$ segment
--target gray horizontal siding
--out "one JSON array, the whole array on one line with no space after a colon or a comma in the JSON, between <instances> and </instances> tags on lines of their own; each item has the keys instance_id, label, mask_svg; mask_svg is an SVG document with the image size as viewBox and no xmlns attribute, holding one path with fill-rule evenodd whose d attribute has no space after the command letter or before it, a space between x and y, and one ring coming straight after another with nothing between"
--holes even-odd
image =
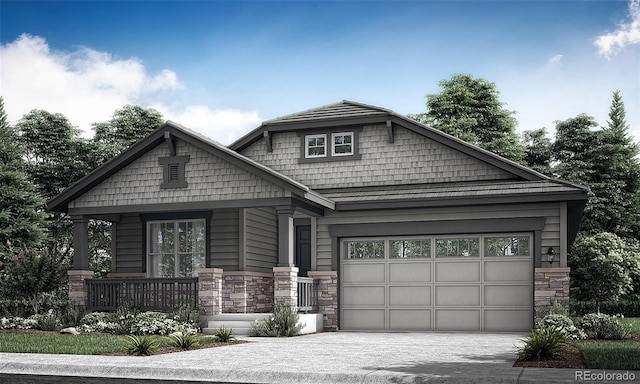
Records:
<instances>
[{"instance_id":1,"label":"gray horizontal siding","mask_svg":"<svg viewBox=\"0 0 640 384\"><path fill-rule=\"evenodd\" d=\"M220 268L227 270L238 271L239 239L239 215L238 210L214 210L211 221L210 248L210 263L211 267Z\"/></svg>"},{"instance_id":2,"label":"gray horizontal siding","mask_svg":"<svg viewBox=\"0 0 640 384\"><path fill-rule=\"evenodd\" d=\"M271 272L273 267L277 265L277 215L274 209L245 209L245 267L247 271L262 272Z\"/></svg>"},{"instance_id":3,"label":"gray horizontal siding","mask_svg":"<svg viewBox=\"0 0 640 384\"><path fill-rule=\"evenodd\" d=\"M138 215L122 215L120 221L115 224L115 265L114 272L119 273L139 273L143 272L143 262L145 259L143 252L144 248L143 243L143 225Z\"/></svg>"},{"instance_id":4,"label":"gray horizontal siding","mask_svg":"<svg viewBox=\"0 0 640 384\"><path fill-rule=\"evenodd\" d=\"M560 204L547 204L511 205L495 207L489 206L468 208L464 207L404 210L366 211L357 211L345 213L341 212L333 212L317 219L316 266L317 270L332 270L333 265L337 265L338 255L333 254L332 240L329 231L329 226L335 224L380 223L387 223L391 226L398 222L425 221L441 221L481 219L504 219L524 217L532 218L540 217L545 219L545 225L541 235L542 239L542 254L546 253L549 246L560 250ZM482 227L472 232L483 233Z\"/></svg>"}]
</instances>

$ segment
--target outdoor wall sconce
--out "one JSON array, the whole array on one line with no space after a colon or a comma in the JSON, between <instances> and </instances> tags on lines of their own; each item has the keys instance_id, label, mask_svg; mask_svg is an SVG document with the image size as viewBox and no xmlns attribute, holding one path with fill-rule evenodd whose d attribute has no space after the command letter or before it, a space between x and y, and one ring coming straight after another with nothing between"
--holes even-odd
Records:
<instances>
[{"instance_id":1,"label":"outdoor wall sconce","mask_svg":"<svg viewBox=\"0 0 640 384\"><path fill-rule=\"evenodd\" d=\"M555 258L555 251L553 247L550 247L547 252L548 260L551 268L551 266Z\"/></svg>"}]
</instances>

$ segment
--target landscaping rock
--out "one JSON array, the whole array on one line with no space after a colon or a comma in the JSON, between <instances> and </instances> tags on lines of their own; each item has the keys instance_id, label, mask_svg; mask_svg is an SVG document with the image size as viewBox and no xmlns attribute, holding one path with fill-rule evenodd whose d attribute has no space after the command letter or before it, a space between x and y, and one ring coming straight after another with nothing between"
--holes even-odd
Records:
<instances>
[{"instance_id":1,"label":"landscaping rock","mask_svg":"<svg viewBox=\"0 0 640 384\"><path fill-rule=\"evenodd\" d=\"M61 329L60 332L62 334L70 334L77 335L81 333L74 327L69 327L67 328Z\"/></svg>"}]
</instances>

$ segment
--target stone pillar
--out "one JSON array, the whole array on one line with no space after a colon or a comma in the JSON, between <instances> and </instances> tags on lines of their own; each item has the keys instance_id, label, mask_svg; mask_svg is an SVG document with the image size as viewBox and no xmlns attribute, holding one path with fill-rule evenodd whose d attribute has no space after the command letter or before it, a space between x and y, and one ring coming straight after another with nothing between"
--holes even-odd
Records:
<instances>
[{"instance_id":1,"label":"stone pillar","mask_svg":"<svg viewBox=\"0 0 640 384\"><path fill-rule=\"evenodd\" d=\"M277 207L278 223L278 267L295 267L294 248L294 242L295 234L293 217L294 209L291 207Z\"/></svg>"},{"instance_id":2,"label":"stone pillar","mask_svg":"<svg viewBox=\"0 0 640 384\"><path fill-rule=\"evenodd\" d=\"M555 268L535 268L534 309L534 320L537 324L549 311L556 301L568 310L569 308L570 268L566 267L559 267Z\"/></svg>"},{"instance_id":3,"label":"stone pillar","mask_svg":"<svg viewBox=\"0 0 640 384\"><path fill-rule=\"evenodd\" d=\"M89 218L86 216L71 216L73 223L73 246L74 250L73 259L73 270L88 270L88 226Z\"/></svg>"},{"instance_id":4,"label":"stone pillar","mask_svg":"<svg viewBox=\"0 0 640 384\"><path fill-rule=\"evenodd\" d=\"M87 285L85 281L93 278L93 272L88 270L78 270L72 269L67 272L68 276L69 284L69 291L68 293L70 302L75 306L86 308L88 296L88 289Z\"/></svg>"},{"instance_id":5,"label":"stone pillar","mask_svg":"<svg viewBox=\"0 0 640 384\"><path fill-rule=\"evenodd\" d=\"M308 276L313 278L317 283L318 312L323 315L323 328L325 329L338 330L338 276L336 271L309 271Z\"/></svg>"},{"instance_id":6,"label":"stone pillar","mask_svg":"<svg viewBox=\"0 0 640 384\"><path fill-rule=\"evenodd\" d=\"M222 280L223 270L218 268L202 268L197 270L198 276L198 290L199 312L200 316L210 316L222 313Z\"/></svg>"},{"instance_id":7,"label":"stone pillar","mask_svg":"<svg viewBox=\"0 0 640 384\"><path fill-rule=\"evenodd\" d=\"M290 306L297 307L298 292L297 281L298 273L299 269L296 267L273 267L273 280L274 304L284 304Z\"/></svg>"}]
</instances>

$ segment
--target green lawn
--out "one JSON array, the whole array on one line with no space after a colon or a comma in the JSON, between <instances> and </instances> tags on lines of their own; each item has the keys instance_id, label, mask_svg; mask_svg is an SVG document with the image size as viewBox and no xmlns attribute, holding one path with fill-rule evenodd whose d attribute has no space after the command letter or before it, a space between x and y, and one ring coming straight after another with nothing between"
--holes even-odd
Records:
<instances>
[{"instance_id":1,"label":"green lawn","mask_svg":"<svg viewBox=\"0 0 640 384\"><path fill-rule=\"evenodd\" d=\"M2 333L0 336L0 352L23 353L71 354L88 355L112 353L126 350L126 345L125 338L121 336L117 336L101 334L97 335L93 334L81 335L47 334L15 333Z\"/></svg>"},{"instance_id":2,"label":"green lawn","mask_svg":"<svg viewBox=\"0 0 640 384\"><path fill-rule=\"evenodd\" d=\"M44 334L24 333L0 333L0 352L21 353L71 354L86 355L106 354L126 351L127 347L126 337L106 334L92 334L70 335L51 333ZM215 337L211 336L198 336L200 344L211 343L215 341ZM160 346L169 346L169 338L159 336L155 336Z\"/></svg>"},{"instance_id":3,"label":"green lawn","mask_svg":"<svg viewBox=\"0 0 640 384\"><path fill-rule=\"evenodd\" d=\"M628 341L623 342L605 341L586 341L575 344L582 354L588 369L605 369L628 370L640 370L640 342Z\"/></svg>"},{"instance_id":4,"label":"green lawn","mask_svg":"<svg viewBox=\"0 0 640 384\"><path fill-rule=\"evenodd\" d=\"M593 369L640 370L640 342L634 341L612 341L590 340L576 343L575 344L583 356L587 368ZM640 335L640 318L625 318L620 320L628 328L631 335Z\"/></svg>"}]
</instances>

